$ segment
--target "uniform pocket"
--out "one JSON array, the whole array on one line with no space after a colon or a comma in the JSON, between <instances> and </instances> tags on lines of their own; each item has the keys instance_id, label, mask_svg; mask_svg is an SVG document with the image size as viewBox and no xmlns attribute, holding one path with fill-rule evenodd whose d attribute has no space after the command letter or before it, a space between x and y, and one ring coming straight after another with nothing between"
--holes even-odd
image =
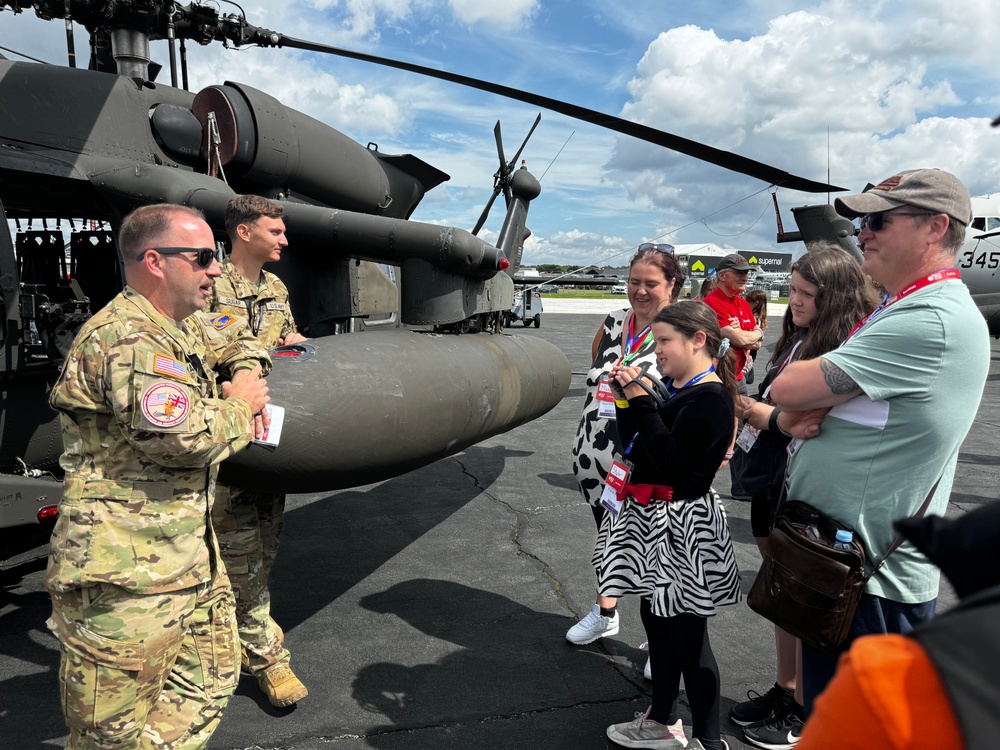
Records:
<instances>
[{"instance_id":1,"label":"uniform pocket","mask_svg":"<svg viewBox=\"0 0 1000 750\"><path fill-rule=\"evenodd\" d=\"M231 694L236 688L239 672L239 643L235 613L235 601L231 590L227 588L210 601L207 609L201 609L205 616L198 616L191 627L203 674L204 688L207 694L213 698Z\"/></svg>"},{"instance_id":2,"label":"uniform pocket","mask_svg":"<svg viewBox=\"0 0 1000 750\"><path fill-rule=\"evenodd\" d=\"M60 666L60 687L61 701L67 723L72 728L95 731L108 736L126 735L137 730L136 713L137 681L143 662L143 644L109 639L76 625L59 633L62 656Z\"/></svg>"}]
</instances>

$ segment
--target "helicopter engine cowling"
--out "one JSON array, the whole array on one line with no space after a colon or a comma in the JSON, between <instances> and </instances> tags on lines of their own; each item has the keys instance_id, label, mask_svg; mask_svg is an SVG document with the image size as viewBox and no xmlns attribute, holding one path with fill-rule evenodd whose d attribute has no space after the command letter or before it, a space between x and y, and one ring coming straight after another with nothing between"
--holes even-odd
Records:
<instances>
[{"instance_id":1,"label":"helicopter engine cowling","mask_svg":"<svg viewBox=\"0 0 1000 750\"><path fill-rule=\"evenodd\" d=\"M409 331L394 331L362 336L336 336L308 341L315 355L310 358L276 356L268 382L272 403L285 407L284 423L279 445L273 451L255 444L223 463L220 482L266 491L295 493L334 490L374 482L413 470L538 417L560 403L570 384L570 366L561 350L542 339L527 335L456 335Z\"/></svg>"},{"instance_id":2,"label":"helicopter engine cowling","mask_svg":"<svg viewBox=\"0 0 1000 750\"><path fill-rule=\"evenodd\" d=\"M208 120L212 113L221 142L218 147L220 160L228 175L264 186L282 186L313 201L347 210L406 219L428 190L448 179L448 175L424 164L419 177L404 171L330 126L284 105L277 98L245 84L228 82L224 85L206 87L195 96L192 109L203 128L202 156L208 160L213 127Z\"/></svg>"}]
</instances>

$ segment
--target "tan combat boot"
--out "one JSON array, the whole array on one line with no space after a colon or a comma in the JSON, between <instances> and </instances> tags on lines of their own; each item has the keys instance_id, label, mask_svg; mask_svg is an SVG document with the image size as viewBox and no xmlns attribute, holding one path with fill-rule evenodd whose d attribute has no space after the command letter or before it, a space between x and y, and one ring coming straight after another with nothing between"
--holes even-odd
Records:
<instances>
[{"instance_id":1,"label":"tan combat boot","mask_svg":"<svg viewBox=\"0 0 1000 750\"><path fill-rule=\"evenodd\" d=\"M277 707L289 707L308 695L308 690L287 665L278 665L263 673L258 679L261 690L266 694L271 704Z\"/></svg>"}]
</instances>

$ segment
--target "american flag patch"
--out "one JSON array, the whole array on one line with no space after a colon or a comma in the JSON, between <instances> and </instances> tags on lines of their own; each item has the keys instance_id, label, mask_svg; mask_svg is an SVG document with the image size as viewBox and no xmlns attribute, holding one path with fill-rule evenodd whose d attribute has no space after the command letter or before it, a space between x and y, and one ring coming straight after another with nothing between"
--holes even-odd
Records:
<instances>
[{"instance_id":1,"label":"american flag patch","mask_svg":"<svg viewBox=\"0 0 1000 750\"><path fill-rule=\"evenodd\" d=\"M165 355L155 353L153 361L153 371L157 374L182 380L187 381L187 368L185 364Z\"/></svg>"},{"instance_id":2,"label":"american flag patch","mask_svg":"<svg viewBox=\"0 0 1000 750\"><path fill-rule=\"evenodd\" d=\"M229 314L223 314L215 317L210 320L211 323L216 330L222 330L236 321L235 317Z\"/></svg>"}]
</instances>

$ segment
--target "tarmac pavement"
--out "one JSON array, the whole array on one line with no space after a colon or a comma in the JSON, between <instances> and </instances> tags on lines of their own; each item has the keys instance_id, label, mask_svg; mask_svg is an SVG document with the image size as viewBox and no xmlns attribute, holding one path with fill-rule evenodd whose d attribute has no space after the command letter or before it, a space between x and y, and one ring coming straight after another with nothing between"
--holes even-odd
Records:
<instances>
[{"instance_id":1,"label":"tarmac pavement","mask_svg":"<svg viewBox=\"0 0 1000 750\"><path fill-rule=\"evenodd\" d=\"M565 642L565 631L592 607L595 581L589 561L595 537L592 515L579 495L570 469L570 448L582 407L590 346L602 314L543 314L540 329L511 329L512 335L542 336L565 350L574 372L570 391L557 407L539 419L423 469L364 488L289 497L283 542L272 578L273 615L285 630L293 668L311 691L307 699L287 711L271 708L251 678L244 677L209 748L263 750L491 748L574 750L617 748L605 738L605 728L647 709L651 687L642 677L644 636L636 597L622 599L620 634L577 648ZM44 624L50 609L43 585L44 547L0 565L0 745L17 750L62 747L66 733L58 703L58 648ZM723 609L709 627L722 678L723 715L751 689L763 692L774 682L772 627L742 604ZM962 452L949 516L995 500L1000 452L993 435L1000 417L1000 344L991 340L991 373L980 414ZM714 484L726 504L746 593L760 561L749 527L749 504L730 500L728 470ZM733 748L744 748L739 728L724 719L723 730ZM772 346L779 326L772 324L765 341ZM944 585L942 607L955 600Z\"/></svg>"}]
</instances>

